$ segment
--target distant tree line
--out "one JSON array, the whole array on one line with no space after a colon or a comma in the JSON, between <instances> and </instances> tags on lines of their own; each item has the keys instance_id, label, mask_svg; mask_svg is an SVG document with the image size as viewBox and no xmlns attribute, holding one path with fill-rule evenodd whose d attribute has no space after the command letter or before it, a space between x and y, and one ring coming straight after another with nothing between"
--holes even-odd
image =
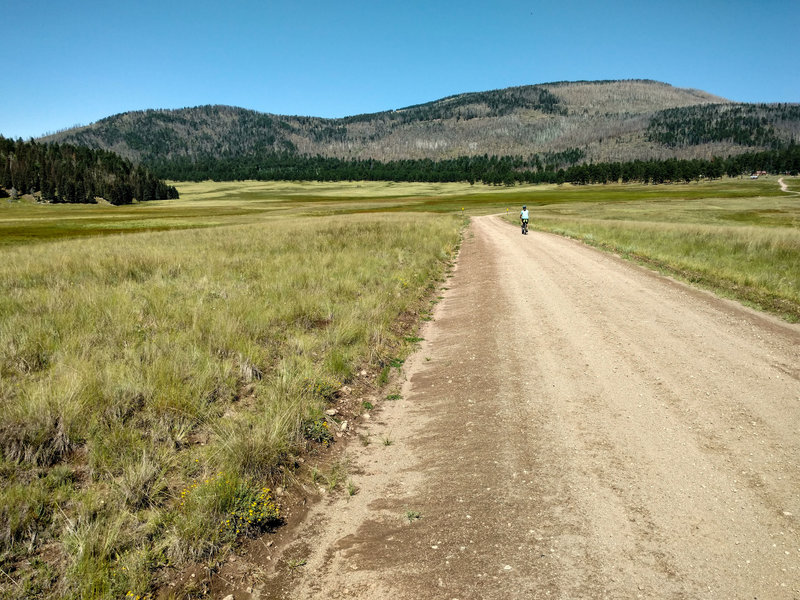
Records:
<instances>
[{"instance_id":1,"label":"distant tree line","mask_svg":"<svg viewBox=\"0 0 800 600\"><path fill-rule=\"evenodd\" d=\"M701 179L715 179L724 176L735 177L762 171L775 174L786 173L795 175L800 173L800 147L792 143L787 149L743 154L725 158L699 159L673 159L590 164L584 164L571 167L563 172L563 178L557 172L555 182L568 182L577 184L623 182L638 182L654 184L695 181Z\"/></svg>"},{"instance_id":2,"label":"distant tree line","mask_svg":"<svg viewBox=\"0 0 800 600\"><path fill-rule=\"evenodd\" d=\"M221 159L210 157L196 159L182 158L150 165L157 175L165 178L190 181L215 180L247 180L348 181L364 180L408 182L481 182L493 185L513 185L517 183L573 183L577 184L623 182L664 183L718 178L724 175L735 176L761 171L797 174L800 170L800 147L792 143L784 149L745 154L724 158L684 160L676 159L587 164L576 164L584 155L579 149L553 154L525 158L517 156L465 156L449 160L413 159L384 162L371 159L351 160L318 156L301 156L290 153L275 153L267 155ZM558 166L559 161L572 166Z\"/></svg>"},{"instance_id":3,"label":"distant tree line","mask_svg":"<svg viewBox=\"0 0 800 600\"><path fill-rule=\"evenodd\" d=\"M135 166L129 161L111 152L64 144L41 144L34 141L11 140L0 136L0 186L9 195L39 194L41 200L56 203L95 203L98 196L115 205L130 204L133 200L142 201L179 198L175 187L166 184L144 166Z\"/></svg>"},{"instance_id":4,"label":"distant tree line","mask_svg":"<svg viewBox=\"0 0 800 600\"><path fill-rule=\"evenodd\" d=\"M198 159L180 158L170 161L153 163L149 167L162 177L181 180L198 181L209 179L221 181L250 179L261 180L302 180L335 181L357 180L451 182L460 181L512 184L539 173L555 172L559 164L573 164L585 155L578 149L559 153L549 153L542 156L535 155L525 158L518 156L465 156L448 160L410 159L384 162L373 159L348 160L321 156L302 156L291 153L275 153L266 155L217 159L212 157Z\"/></svg>"}]
</instances>

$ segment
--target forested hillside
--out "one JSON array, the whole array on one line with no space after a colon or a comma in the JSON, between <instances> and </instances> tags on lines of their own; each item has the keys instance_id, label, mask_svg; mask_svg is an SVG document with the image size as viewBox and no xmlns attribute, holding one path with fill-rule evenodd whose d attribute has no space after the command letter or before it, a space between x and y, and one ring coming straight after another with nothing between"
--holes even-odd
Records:
<instances>
[{"instance_id":1,"label":"forested hillside","mask_svg":"<svg viewBox=\"0 0 800 600\"><path fill-rule=\"evenodd\" d=\"M43 144L9 140L0 136L0 195L15 197L26 194L36 195L43 201L58 203L96 203L98 196L113 204L130 204L135 199L139 201L178 198L177 190L161 181L151 172L141 165L137 166L111 152L66 144Z\"/></svg>"},{"instance_id":2,"label":"forested hillside","mask_svg":"<svg viewBox=\"0 0 800 600\"><path fill-rule=\"evenodd\" d=\"M800 105L739 105L704 92L646 80L623 81L561 82L455 95L432 102L384 112L331 119L315 117L271 115L228 106L206 106L176 110L149 110L115 115L88 126L62 132L42 139L110 150L155 170L162 177L176 179L207 177L228 179L281 177L291 171L309 173L336 171L338 163L382 165L424 164L424 160L444 164L450 161L488 162L491 157L513 160L517 169L536 172L556 171L578 165L663 160L702 160L784 148L800 134Z\"/></svg>"},{"instance_id":3,"label":"forested hillside","mask_svg":"<svg viewBox=\"0 0 800 600\"><path fill-rule=\"evenodd\" d=\"M520 157L463 157L435 161L430 159L412 159L384 162L373 160L346 160L335 158L298 156L284 153L260 157L231 159L177 160L160 167L177 179L189 181L215 180L336 181L371 181L480 182L492 185L513 185L517 183L576 183L642 182L647 183L687 182L706 178L733 177L761 171L796 174L800 171L800 146L791 143L785 149L743 154L720 159L674 159L580 164L562 168L542 163L537 157L527 160Z\"/></svg>"},{"instance_id":4,"label":"forested hillside","mask_svg":"<svg viewBox=\"0 0 800 600\"><path fill-rule=\"evenodd\" d=\"M796 104L754 105L738 104L704 105L671 109L658 112L651 119L647 132L649 140L674 148L714 143L727 143L735 146L769 148L777 149L786 145L788 135L792 140L800 136L800 105Z\"/></svg>"}]
</instances>

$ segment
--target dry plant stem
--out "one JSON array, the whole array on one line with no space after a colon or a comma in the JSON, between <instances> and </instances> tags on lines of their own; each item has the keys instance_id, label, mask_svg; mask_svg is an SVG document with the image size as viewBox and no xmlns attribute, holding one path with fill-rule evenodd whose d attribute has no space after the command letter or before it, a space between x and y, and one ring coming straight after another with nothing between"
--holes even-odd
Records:
<instances>
[{"instance_id":1,"label":"dry plant stem","mask_svg":"<svg viewBox=\"0 0 800 600\"><path fill-rule=\"evenodd\" d=\"M7 573L2 569L0 569L0 573L1 571L18 589L22 590L22 588L19 583L15 580Z\"/></svg>"}]
</instances>

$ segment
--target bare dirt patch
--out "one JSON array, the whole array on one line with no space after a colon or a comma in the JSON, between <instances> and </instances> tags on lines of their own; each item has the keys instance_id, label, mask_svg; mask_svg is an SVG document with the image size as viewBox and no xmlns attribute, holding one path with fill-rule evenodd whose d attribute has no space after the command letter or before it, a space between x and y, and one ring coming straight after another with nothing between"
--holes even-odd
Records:
<instances>
[{"instance_id":1,"label":"bare dirt patch","mask_svg":"<svg viewBox=\"0 0 800 600\"><path fill-rule=\"evenodd\" d=\"M691 288L571 240L533 231L528 237L492 216L474 219L448 290L423 334L422 348L409 363L401 399L389 403L357 430L366 447L353 439L347 449L357 494L332 494L310 507L301 524L291 531L235 598L461 598L800 598L800 435L800 326L785 323Z\"/></svg>"}]
</instances>

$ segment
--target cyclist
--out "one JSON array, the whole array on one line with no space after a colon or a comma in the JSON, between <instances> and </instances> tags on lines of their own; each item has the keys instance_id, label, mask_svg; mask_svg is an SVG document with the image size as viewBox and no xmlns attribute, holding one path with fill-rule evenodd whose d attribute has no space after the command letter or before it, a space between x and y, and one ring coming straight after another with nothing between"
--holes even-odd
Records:
<instances>
[{"instance_id":1,"label":"cyclist","mask_svg":"<svg viewBox=\"0 0 800 600\"><path fill-rule=\"evenodd\" d=\"M521 220L523 234L527 233L528 224L529 220L529 213L526 206L523 206L520 215L520 222Z\"/></svg>"}]
</instances>

